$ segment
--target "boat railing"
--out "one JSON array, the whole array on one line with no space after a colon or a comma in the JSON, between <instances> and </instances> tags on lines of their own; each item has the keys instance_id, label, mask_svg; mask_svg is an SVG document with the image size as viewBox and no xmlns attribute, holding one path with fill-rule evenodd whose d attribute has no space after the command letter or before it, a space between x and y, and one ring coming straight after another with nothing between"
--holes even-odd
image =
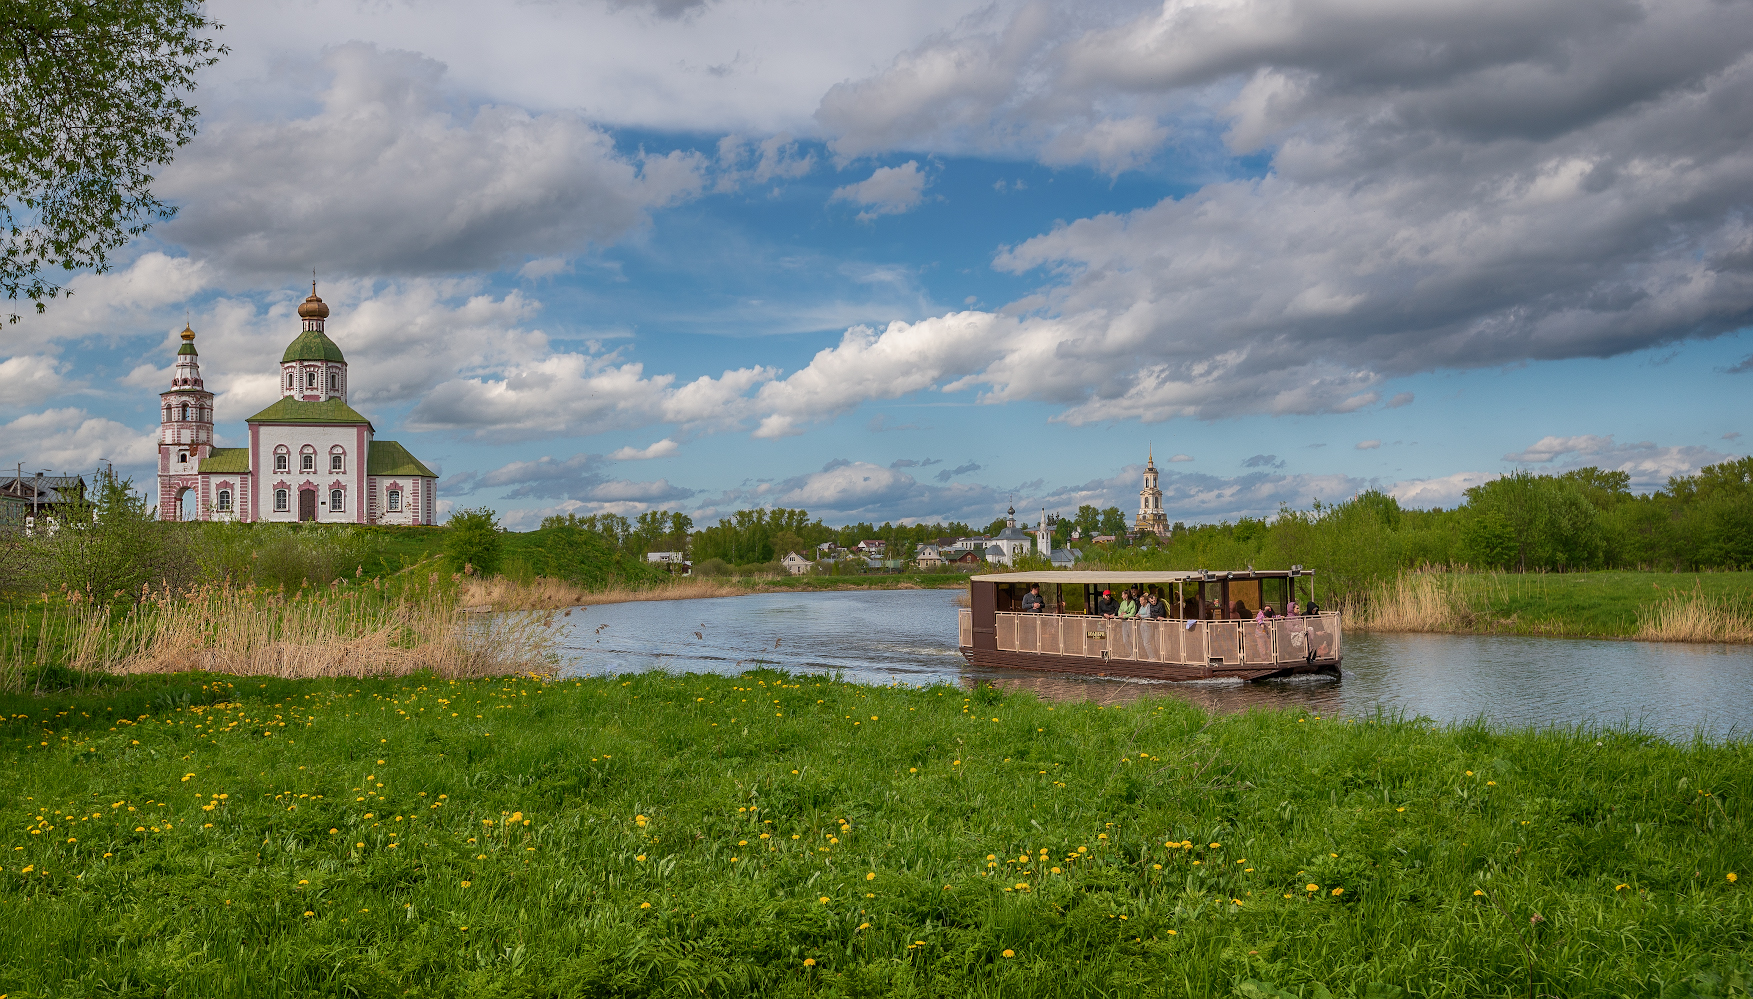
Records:
<instances>
[{"instance_id":1,"label":"boat railing","mask_svg":"<svg viewBox=\"0 0 1753 999\"><path fill-rule=\"evenodd\" d=\"M1264 621L1241 620L1116 619L1083 615L1001 612L996 614L996 648L1001 651L1190 665L1236 667L1313 661L1332 662L1341 656L1342 630L1339 614L1328 612L1313 616L1272 618ZM960 645L971 648L973 641L972 611L962 608L957 616Z\"/></svg>"}]
</instances>

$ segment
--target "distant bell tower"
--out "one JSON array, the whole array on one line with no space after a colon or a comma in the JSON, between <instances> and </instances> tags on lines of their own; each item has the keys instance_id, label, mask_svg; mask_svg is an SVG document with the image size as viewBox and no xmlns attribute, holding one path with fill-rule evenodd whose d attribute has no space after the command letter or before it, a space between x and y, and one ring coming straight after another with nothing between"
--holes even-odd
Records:
<instances>
[{"instance_id":1,"label":"distant bell tower","mask_svg":"<svg viewBox=\"0 0 1753 999\"><path fill-rule=\"evenodd\" d=\"M1143 487L1140 494L1140 506L1135 525L1135 529L1140 532L1149 531L1165 537L1169 535L1169 526L1162 508L1162 492L1158 485L1158 471L1154 464L1154 449L1147 453L1147 465L1143 475Z\"/></svg>"},{"instance_id":2,"label":"distant bell tower","mask_svg":"<svg viewBox=\"0 0 1753 999\"><path fill-rule=\"evenodd\" d=\"M159 446L159 519L172 521L184 519L183 502L186 493L194 490L195 500L189 519L204 519L206 511L198 487L200 462L209 455L213 444L213 393L206 390L200 372L194 331L186 324L174 369L171 389L161 393L161 438Z\"/></svg>"}]
</instances>

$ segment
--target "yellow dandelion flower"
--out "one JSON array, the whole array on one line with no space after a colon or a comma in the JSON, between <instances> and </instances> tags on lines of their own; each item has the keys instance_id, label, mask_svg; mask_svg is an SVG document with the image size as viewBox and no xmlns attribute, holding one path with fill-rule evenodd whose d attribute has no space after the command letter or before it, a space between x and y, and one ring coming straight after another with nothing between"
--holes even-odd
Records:
<instances>
[{"instance_id":1,"label":"yellow dandelion flower","mask_svg":"<svg viewBox=\"0 0 1753 999\"><path fill-rule=\"evenodd\" d=\"M1619 891L1627 889L1629 886L1626 884L1620 884L1615 886L1615 891ZM1478 894L1478 892L1475 893Z\"/></svg>"},{"instance_id":2,"label":"yellow dandelion flower","mask_svg":"<svg viewBox=\"0 0 1753 999\"><path fill-rule=\"evenodd\" d=\"M647 902L642 902L640 906L641 909L651 909L651 903Z\"/></svg>"},{"instance_id":3,"label":"yellow dandelion flower","mask_svg":"<svg viewBox=\"0 0 1753 999\"><path fill-rule=\"evenodd\" d=\"M818 901L822 904L827 904L830 902L830 898L826 896L821 896Z\"/></svg>"},{"instance_id":4,"label":"yellow dandelion flower","mask_svg":"<svg viewBox=\"0 0 1753 999\"><path fill-rule=\"evenodd\" d=\"M867 881L873 880L876 878L876 874L873 872L869 872L866 876Z\"/></svg>"},{"instance_id":5,"label":"yellow dandelion flower","mask_svg":"<svg viewBox=\"0 0 1753 999\"><path fill-rule=\"evenodd\" d=\"M306 917L312 917L315 915L314 911L307 910L302 914Z\"/></svg>"},{"instance_id":6,"label":"yellow dandelion flower","mask_svg":"<svg viewBox=\"0 0 1753 999\"><path fill-rule=\"evenodd\" d=\"M1473 893L1474 896L1482 896L1486 894L1481 890L1476 889Z\"/></svg>"},{"instance_id":7,"label":"yellow dandelion flower","mask_svg":"<svg viewBox=\"0 0 1753 999\"><path fill-rule=\"evenodd\" d=\"M1306 884L1306 891L1313 892L1318 890L1319 886L1313 883Z\"/></svg>"},{"instance_id":8,"label":"yellow dandelion flower","mask_svg":"<svg viewBox=\"0 0 1753 999\"><path fill-rule=\"evenodd\" d=\"M1003 958L1014 958L1015 952L1011 949L1005 949L1002 953Z\"/></svg>"},{"instance_id":9,"label":"yellow dandelion flower","mask_svg":"<svg viewBox=\"0 0 1753 999\"><path fill-rule=\"evenodd\" d=\"M813 967L816 965L816 961L812 958L806 958L803 962L804 967Z\"/></svg>"},{"instance_id":10,"label":"yellow dandelion flower","mask_svg":"<svg viewBox=\"0 0 1753 999\"><path fill-rule=\"evenodd\" d=\"M1726 879L1732 883L1738 881L1738 876L1736 872L1731 871L1726 874Z\"/></svg>"},{"instance_id":11,"label":"yellow dandelion flower","mask_svg":"<svg viewBox=\"0 0 1753 999\"><path fill-rule=\"evenodd\" d=\"M1330 895L1337 896L1343 894L1344 890L1342 887L1337 887L1332 889Z\"/></svg>"},{"instance_id":12,"label":"yellow dandelion flower","mask_svg":"<svg viewBox=\"0 0 1753 999\"><path fill-rule=\"evenodd\" d=\"M466 880L460 882L461 887L465 888L469 888L473 882Z\"/></svg>"},{"instance_id":13,"label":"yellow dandelion flower","mask_svg":"<svg viewBox=\"0 0 1753 999\"><path fill-rule=\"evenodd\" d=\"M647 858L647 856L643 854L635 856L636 861L640 862L644 862Z\"/></svg>"}]
</instances>

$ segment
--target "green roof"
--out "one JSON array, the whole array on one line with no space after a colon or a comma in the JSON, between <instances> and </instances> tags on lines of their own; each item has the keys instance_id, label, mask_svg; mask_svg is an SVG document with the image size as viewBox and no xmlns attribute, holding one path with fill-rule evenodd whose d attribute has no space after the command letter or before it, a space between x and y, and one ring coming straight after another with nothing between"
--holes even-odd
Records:
<instances>
[{"instance_id":1,"label":"green roof","mask_svg":"<svg viewBox=\"0 0 1753 999\"><path fill-rule=\"evenodd\" d=\"M331 361L345 363L344 357L338 346L321 331L305 331L288 346L282 357L282 363L307 360Z\"/></svg>"},{"instance_id":2,"label":"green roof","mask_svg":"<svg viewBox=\"0 0 1753 999\"><path fill-rule=\"evenodd\" d=\"M348 406L341 398L331 398L319 401L307 401L284 397L275 403L248 419L248 423L364 424L370 427L370 420Z\"/></svg>"},{"instance_id":3,"label":"green roof","mask_svg":"<svg viewBox=\"0 0 1753 999\"><path fill-rule=\"evenodd\" d=\"M248 448L238 447L236 448L215 448L199 463L199 473L247 474L249 470L249 455Z\"/></svg>"},{"instance_id":4,"label":"green roof","mask_svg":"<svg viewBox=\"0 0 1753 999\"><path fill-rule=\"evenodd\" d=\"M184 342L178 351L178 355L199 355L192 342Z\"/></svg>"},{"instance_id":5,"label":"green roof","mask_svg":"<svg viewBox=\"0 0 1753 999\"><path fill-rule=\"evenodd\" d=\"M396 441L372 441L369 448L367 466L367 474L376 476L391 475L436 477L436 473L429 469Z\"/></svg>"}]
</instances>

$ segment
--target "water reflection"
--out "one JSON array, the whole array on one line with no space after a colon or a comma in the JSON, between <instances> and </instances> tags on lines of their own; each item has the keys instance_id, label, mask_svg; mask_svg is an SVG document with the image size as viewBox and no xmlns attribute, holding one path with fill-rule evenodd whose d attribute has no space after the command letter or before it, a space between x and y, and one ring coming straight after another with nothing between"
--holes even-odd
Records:
<instances>
[{"instance_id":1,"label":"water reflection","mask_svg":"<svg viewBox=\"0 0 1753 999\"><path fill-rule=\"evenodd\" d=\"M1261 707L1295 707L1321 714L1370 715L1381 709L1450 722L1484 718L1503 726L1635 725L1672 739L1745 737L1753 727L1753 650L1746 647L1441 635L1349 635L1342 680L1317 676L1250 684L1231 681L1172 683L972 668L956 652L953 591L850 591L604 605L572 612L564 645L568 672L581 675L653 669L732 674L763 665L804 672L839 672L853 682L974 685L986 681L1051 700L1120 704L1143 697L1173 696L1218 713Z\"/></svg>"}]
</instances>

